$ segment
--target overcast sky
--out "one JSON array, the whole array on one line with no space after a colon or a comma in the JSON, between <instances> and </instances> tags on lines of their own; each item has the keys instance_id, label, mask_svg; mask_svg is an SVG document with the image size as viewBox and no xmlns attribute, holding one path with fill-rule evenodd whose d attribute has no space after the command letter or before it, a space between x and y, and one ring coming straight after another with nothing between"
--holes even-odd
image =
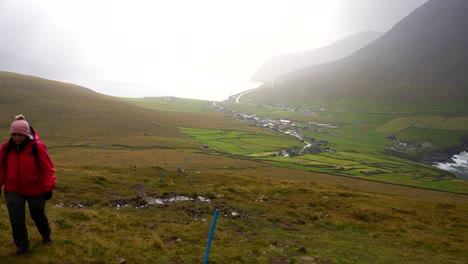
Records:
<instances>
[{"instance_id":1,"label":"overcast sky","mask_svg":"<svg viewBox=\"0 0 468 264\"><path fill-rule=\"evenodd\" d=\"M123 97L168 96L212 100L224 100L230 95L253 88L258 84L248 82L251 76L270 56L285 53L296 52L318 48L350 35L369 30L385 32L416 8L422 5L427 0L203 0L174 0L168 1L148 0L0 0L0 51L18 55L31 60L74 70L77 75L64 77L62 81L78 83L101 93Z\"/></svg>"}]
</instances>

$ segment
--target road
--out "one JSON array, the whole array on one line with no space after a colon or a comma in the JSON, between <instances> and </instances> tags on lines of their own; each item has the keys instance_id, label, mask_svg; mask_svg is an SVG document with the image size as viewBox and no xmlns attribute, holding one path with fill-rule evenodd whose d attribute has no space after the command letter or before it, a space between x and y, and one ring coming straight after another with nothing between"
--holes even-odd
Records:
<instances>
[{"instance_id":1,"label":"road","mask_svg":"<svg viewBox=\"0 0 468 264\"><path fill-rule=\"evenodd\" d=\"M242 95L250 93L258 90L261 89L270 87L274 85L274 80L272 80L268 85L262 84L264 85L257 88L243 92L240 94L239 95L236 99L236 103L241 103L240 100L240 99L242 96Z\"/></svg>"}]
</instances>

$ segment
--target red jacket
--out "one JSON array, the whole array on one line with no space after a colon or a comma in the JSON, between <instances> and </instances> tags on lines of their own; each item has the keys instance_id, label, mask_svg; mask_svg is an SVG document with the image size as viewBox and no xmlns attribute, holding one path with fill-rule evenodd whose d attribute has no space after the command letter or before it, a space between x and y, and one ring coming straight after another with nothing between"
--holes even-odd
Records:
<instances>
[{"instance_id":1,"label":"red jacket","mask_svg":"<svg viewBox=\"0 0 468 264\"><path fill-rule=\"evenodd\" d=\"M18 149L16 144L11 139L0 146L0 190L3 185L6 192L13 192L25 196L35 196L40 195L47 191L52 191L56 185L55 170L52 162L43 143L38 141L39 137L35 131L31 128L34 139L28 141ZM37 158L32 152L32 145L36 141ZM6 147L9 150L5 161L4 159L5 152Z\"/></svg>"}]
</instances>

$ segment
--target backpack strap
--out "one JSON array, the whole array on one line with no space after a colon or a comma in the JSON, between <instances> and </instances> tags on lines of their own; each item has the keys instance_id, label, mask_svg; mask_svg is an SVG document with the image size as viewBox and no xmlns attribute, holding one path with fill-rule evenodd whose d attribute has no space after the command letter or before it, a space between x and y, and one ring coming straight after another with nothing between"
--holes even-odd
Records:
<instances>
[{"instance_id":1,"label":"backpack strap","mask_svg":"<svg viewBox=\"0 0 468 264\"><path fill-rule=\"evenodd\" d=\"M36 165L39 165L39 157L37 149L37 141L34 141L31 146L31 151L30 153L34 155L36 163ZM7 144L4 150L3 160L2 161L5 168L6 168L7 163L7 159L10 146L9 145L11 144Z\"/></svg>"},{"instance_id":2,"label":"backpack strap","mask_svg":"<svg viewBox=\"0 0 468 264\"><path fill-rule=\"evenodd\" d=\"M7 161L6 163L9 149L9 145L6 145L4 149L3 158L2 162L4 167L6 167Z\"/></svg>"},{"instance_id":3,"label":"backpack strap","mask_svg":"<svg viewBox=\"0 0 468 264\"><path fill-rule=\"evenodd\" d=\"M34 156L35 157L36 165L39 165L39 160L37 148L37 141L34 141L31 147L31 152Z\"/></svg>"}]
</instances>

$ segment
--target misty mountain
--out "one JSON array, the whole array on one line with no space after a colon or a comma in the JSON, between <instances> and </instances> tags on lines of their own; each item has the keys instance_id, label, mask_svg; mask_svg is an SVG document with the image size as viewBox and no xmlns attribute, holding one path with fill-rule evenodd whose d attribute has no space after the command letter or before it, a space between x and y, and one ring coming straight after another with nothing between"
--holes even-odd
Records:
<instances>
[{"instance_id":1,"label":"misty mountain","mask_svg":"<svg viewBox=\"0 0 468 264\"><path fill-rule=\"evenodd\" d=\"M245 98L254 102L271 103L301 104L315 102L322 104L329 102L343 101L352 98L367 98L375 101L432 103L433 102L444 102L448 103L457 102L464 104L468 101L468 26L468 0L431 0L414 11L385 34L365 47L357 51L350 56L338 61L310 67L287 74L275 80L275 85L247 94Z\"/></svg>"},{"instance_id":2,"label":"misty mountain","mask_svg":"<svg viewBox=\"0 0 468 264\"><path fill-rule=\"evenodd\" d=\"M0 50L0 71L13 72L28 75L38 76L49 79L60 80L87 80L96 78L97 74L95 69L89 66L75 62L60 62L48 61L46 62L32 58L30 58L20 55L15 51L10 51Z\"/></svg>"},{"instance_id":3,"label":"misty mountain","mask_svg":"<svg viewBox=\"0 0 468 264\"><path fill-rule=\"evenodd\" d=\"M281 75L301 69L310 66L335 61L346 57L354 52L370 43L382 35L384 33L372 31L365 31L342 39L324 47L316 49L294 53L277 55L272 57L259 68L251 77L251 81L263 83L269 82Z\"/></svg>"}]
</instances>

